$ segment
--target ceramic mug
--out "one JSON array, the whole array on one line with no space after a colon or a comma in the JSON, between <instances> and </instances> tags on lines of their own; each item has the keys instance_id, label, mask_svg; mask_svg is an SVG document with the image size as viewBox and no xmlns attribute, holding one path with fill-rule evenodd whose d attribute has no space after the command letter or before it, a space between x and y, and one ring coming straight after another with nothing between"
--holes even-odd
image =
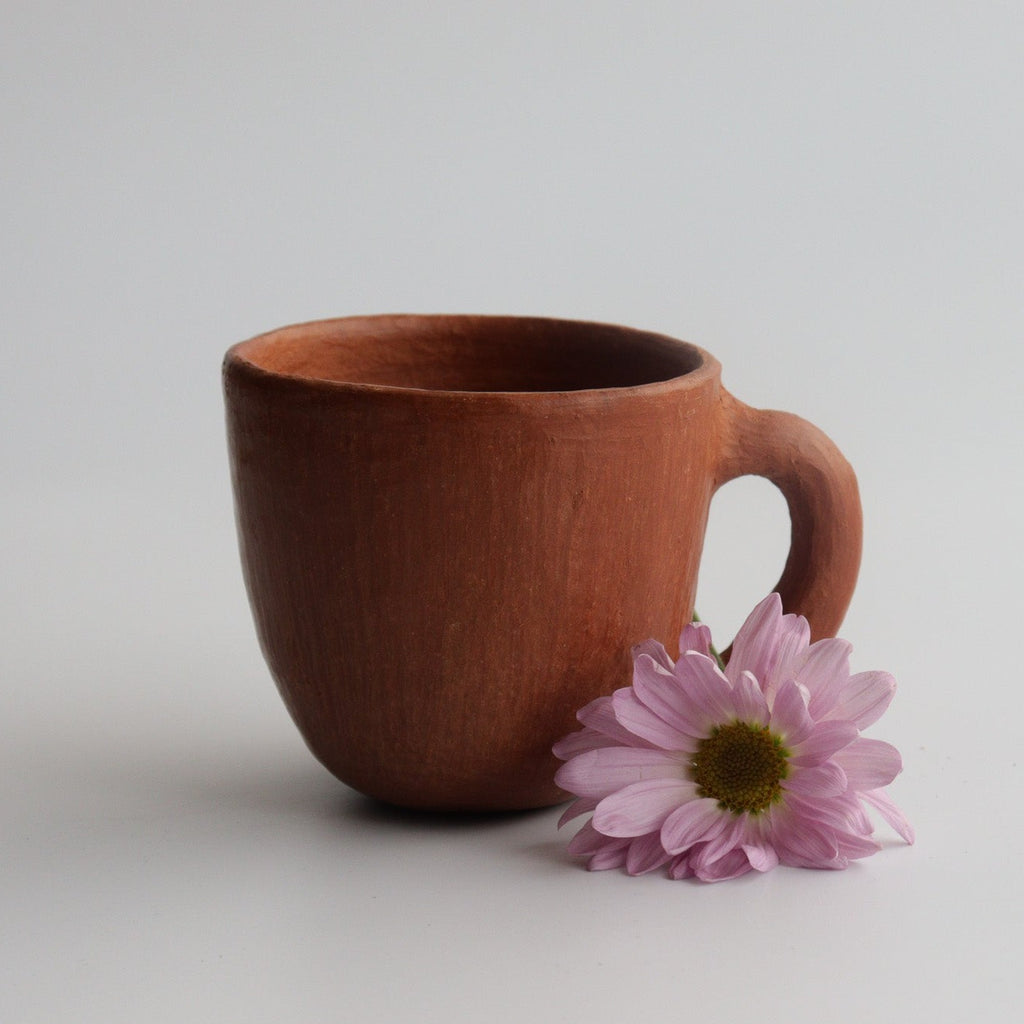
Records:
<instances>
[{"instance_id":1,"label":"ceramic mug","mask_svg":"<svg viewBox=\"0 0 1024 1024\"><path fill-rule=\"evenodd\" d=\"M807 615L815 638L835 634L852 595L860 560L861 512L854 472L833 444L815 427L792 414L748 408L722 388L718 361L694 345L626 327L546 319L474 316L386 316L337 319L283 328L231 347L223 363L229 442L243 572L262 649L288 709L314 755L342 781L369 795L404 806L450 810L522 809L565 800L553 782L552 742L575 727L575 710L630 681L630 647L651 636L672 645L691 616L709 504L717 487L745 473L766 476L783 491L792 519L791 549L778 589L787 610Z\"/></svg>"}]
</instances>

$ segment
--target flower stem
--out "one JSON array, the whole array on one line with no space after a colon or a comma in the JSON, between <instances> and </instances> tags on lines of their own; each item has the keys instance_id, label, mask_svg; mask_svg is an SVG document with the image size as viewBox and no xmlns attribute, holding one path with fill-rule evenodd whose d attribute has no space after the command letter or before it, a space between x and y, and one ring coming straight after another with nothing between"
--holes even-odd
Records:
<instances>
[{"instance_id":1,"label":"flower stem","mask_svg":"<svg viewBox=\"0 0 1024 1024\"><path fill-rule=\"evenodd\" d=\"M709 649L720 670L725 671L725 664L715 645L709 641ZM702 622L695 609L693 613L692 621L698 623Z\"/></svg>"}]
</instances>

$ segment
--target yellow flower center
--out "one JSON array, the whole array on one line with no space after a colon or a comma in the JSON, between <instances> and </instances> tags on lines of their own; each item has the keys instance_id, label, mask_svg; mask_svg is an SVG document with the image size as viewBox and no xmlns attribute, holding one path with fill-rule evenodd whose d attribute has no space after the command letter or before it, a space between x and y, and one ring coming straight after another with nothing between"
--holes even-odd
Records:
<instances>
[{"instance_id":1,"label":"yellow flower center","mask_svg":"<svg viewBox=\"0 0 1024 1024\"><path fill-rule=\"evenodd\" d=\"M757 815L782 798L781 782L788 776L788 752L779 739L764 726L738 721L727 724L716 726L708 736L701 741L690 765L692 780L698 785L698 796L717 800L721 808L736 814L747 812Z\"/></svg>"}]
</instances>

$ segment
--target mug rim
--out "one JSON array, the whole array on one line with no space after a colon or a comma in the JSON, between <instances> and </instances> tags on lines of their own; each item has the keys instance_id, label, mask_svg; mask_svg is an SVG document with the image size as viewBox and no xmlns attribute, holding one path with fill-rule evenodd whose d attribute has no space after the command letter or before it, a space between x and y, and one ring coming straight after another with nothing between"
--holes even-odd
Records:
<instances>
[{"instance_id":1,"label":"mug rim","mask_svg":"<svg viewBox=\"0 0 1024 1024\"><path fill-rule=\"evenodd\" d=\"M495 398L536 402L555 399L647 395L698 387L719 376L721 368L716 358L697 345L663 333L606 322L542 316L486 314L406 313L346 316L305 321L276 328L232 345L224 357L225 372L230 365L243 369L259 378L287 383L316 391L402 395L464 401L482 401ZM615 335L644 341L653 346L685 352L698 361L693 368L667 377L631 384L585 387L538 389L509 389L428 387L341 379L269 367L254 357L257 352L276 341L337 327L365 324L367 328L388 326L410 331L431 324L447 323L459 326L504 326L601 331L607 336Z\"/></svg>"}]
</instances>

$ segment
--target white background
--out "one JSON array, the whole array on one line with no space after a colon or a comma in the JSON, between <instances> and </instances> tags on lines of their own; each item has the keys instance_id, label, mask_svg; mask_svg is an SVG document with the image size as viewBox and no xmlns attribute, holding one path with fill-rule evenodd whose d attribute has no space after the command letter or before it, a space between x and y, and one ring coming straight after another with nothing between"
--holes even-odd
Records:
<instances>
[{"instance_id":1,"label":"white background","mask_svg":"<svg viewBox=\"0 0 1024 1024\"><path fill-rule=\"evenodd\" d=\"M7 3L0 14L0 1014L2 1022L359 1021L1002 1021L1019 1008L1022 939L1021 633L1024 268L1024 8L1014 3ZM854 669L890 668L901 682L894 708L871 732L901 747L906 769L892 788L919 834L838 875L785 869L716 886L584 871L567 857L555 810L479 820L420 818L370 804L317 766L288 719L258 652L237 565L218 370L228 344L281 324L323 316L397 311L522 313L609 320L683 336L718 355L728 388L750 404L794 410L827 430L858 468L867 522L863 577L842 633L855 644ZM726 641L781 568L789 530L782 500L767 483L741 480L716 498L700 586L700 612Z\"/></svg>"}]
</instances>

